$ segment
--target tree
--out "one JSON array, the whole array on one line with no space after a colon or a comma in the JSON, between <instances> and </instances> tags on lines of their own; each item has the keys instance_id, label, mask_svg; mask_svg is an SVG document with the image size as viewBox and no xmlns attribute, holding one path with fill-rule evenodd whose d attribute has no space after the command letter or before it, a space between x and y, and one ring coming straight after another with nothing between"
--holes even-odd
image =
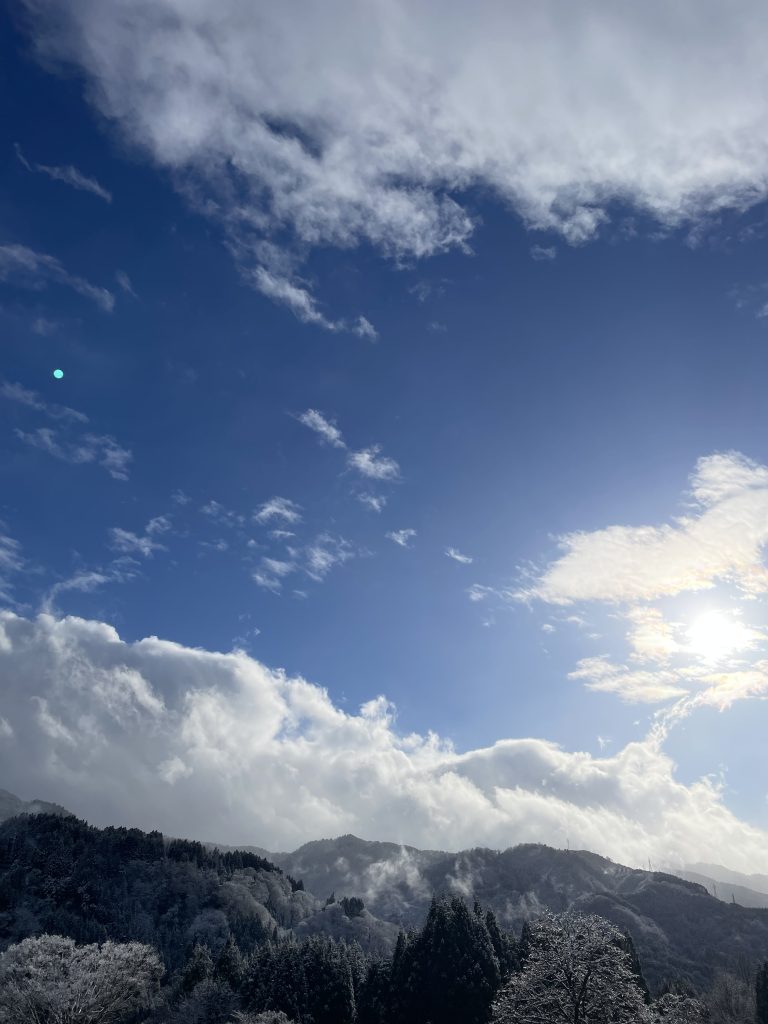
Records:
<instances>
[{"instance_id":1,"label":"tree","mask_svg":"<svg viewBox=\"0 0 768 1024\"><path fill-rule=\"evenodd\" d=\"M238 1024L294 1024L282 1011L273 1011L269 1010L256 1014L240 1012L235 1014L233 1020Z\"/></svg>"},{"instance_id":2,"label":"tree","mask_svg":"<svg viewBox=\"0 0 768 1024\"><path fill-rule=\"evenodd\" d=\"M768 960L762 964L762 966L758 969L755 986L756 1010L756 1020L757 1024L768 1024Z\"/></svg>"},{"instance_id":3,"label":"tree","mask_svg":"<svg viewBox=\"0 0 768 1024\"><path fill-rule=\"evenodd\" d=\"M733 974L725 973L717 976L705 1000L712 1024L753 1024L755 1017L755 990L744 980Z\"/></svg>"},{"instance_id":4,"label":"tree","mask_svg":"<svg viewBox=\"0 0 768 1024\"><path fill-rule=\"evenodd\" d=\"M673 993L665 993L652 1006L653 1016L656 1024L703 1024L706 1017L705 1008L698 999Z\"/></svg>"},{"instance_id":5,"label":"tree","mask_svg":"<svg viewBox=\"0 0 768 1024\"><path fill-rule=\"evenodd\" d=\"M234 937L230 935L217 960L215 970L216 976L230 985L233 990L237 990L241 984L244 968L242 956Z\"/></svg>"},{"instance_id":6,"label":"tree","mask_svg":"<svg viewBox=\"0 0 768 1024\"><path fill-rule=\"evenodd\" d=\"M584 916L571 912L557 917L548 914L530 925L528 931L528 953L522 971L511 978L503 988L493 1007L493 1020L499 1024L587 1024L596 1021L605 1024L646 1021L648 1014L641 991L634 976L621 932L607 921L594 915Z\"/></svg>"},{"instance_id":7,"label":"tree","mask_svg":"<svg viewBox=\"0 0 768 1024\"><path fill-rule=\"evenodd\" d=\"M181 987L184 992L190 992L201 982L212 976L214 969L213 961L207 946L197 943L194 947L182 973Z\"/></svg>"},{"instance_id":8,"label":"tree","mask_svg":"<svg viewBox=\"0 0 768 1024\"><path fill-rule=\"evenodd\" d=\"M0 957L0 1024L118 1024L132 1016L139 1008L148 1005L165 970L152 947L133 942L77 946L73 939L47 934L36 938L30 938L8 948Z\"/></svg>"}]
</instances>

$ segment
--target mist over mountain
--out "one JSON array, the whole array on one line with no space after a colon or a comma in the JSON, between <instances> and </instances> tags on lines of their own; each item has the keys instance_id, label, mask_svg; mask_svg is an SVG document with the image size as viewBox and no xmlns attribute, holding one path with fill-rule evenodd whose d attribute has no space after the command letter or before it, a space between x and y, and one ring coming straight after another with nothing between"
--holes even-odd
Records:
<instances>
[{"instance_id":1,"label":"mist over mountain","mask_svg":"<svg viewBox=\"0 0 768 1024\"><path fill-rule=\"evenodd\" d=\"M0 946L44 930L71 935L79 941L101 941L114 936L154 942L172 965L190 941L205 941L216 950L231 932L243 948L269 936L321 937L358 943L366 953L386 955L393 951L398 931L422 928L434 897L457 896L491 909L503 930L518 936L524 924L547 911L598 914L631 934L650 985L657 988L669 977L683 977L702 990L718 972L768 959L768 910L760 903L763 893L734 885L711 894L712 877L700 875L709 886L665 872L634 869L584 850L560 850L539 844L523 844L501 851L479 848L454 853L365 840L349 835L309 842L291 853L271 853L260 847L231 847L171 838L134 829L97 829L45 801L25 801L2 790L3 811L20 809L0 825L0 885L5 901L0 918ZM141 914L134 911L134 894L140 894ZM737 895L752 899L752 905L732 901ZM93 873L103 876L94 891Z\"/></svg>"},{"instance_id":2,"label":"mist over mountain","mask_svg":"<svg viewBox=\"0 0 768 1024\"><path fill-rule=\"evenodd\" d=\"M5 789L0 789L0 822L13 816L24 814L56 814L64 816L71 816L72 812L57 804L36 799L25 801Z\"/></svg>"},{"instance_id":3,"label":"mist over mountain","mask_svg":"<svg viewBox=\"0 0 768 1024\"><path fill-rule=\"evenodd\" d=\"M559 912L569 909L598 914L631 933L649 981L653 984L676 972L704 986L714 973L743 957L751 960L768 955L768 911L760 905L743 906L714 897L705 886L669 873L628 868L588 851L566 851L536 844L523 844L500 852L483 848L451 853L366 841L347 834L336 839L309 842L290 854L269 854L270 858L286 871L302 879L309 890L321 895L360 896L374 916L410 928L422 925L433 895L457 893L491 908L504 928L517 933L525 922L548 910Z\"/></svg>"}]
</instances>

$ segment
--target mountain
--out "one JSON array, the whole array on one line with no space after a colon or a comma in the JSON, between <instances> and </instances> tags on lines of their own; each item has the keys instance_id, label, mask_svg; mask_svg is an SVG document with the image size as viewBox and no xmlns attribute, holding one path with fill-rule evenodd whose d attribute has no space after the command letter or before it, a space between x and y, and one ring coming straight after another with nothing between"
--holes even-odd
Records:
<instances>
[{"instance_id":1,"label":"mountain","mask_svg":"<svg viewBox=\"0 0 768 1024\"><path fill-rule=\"evenodd\" d=\"M686 864L686 870L703 874L714 880L717 884L734 885L744 887L768 895L768 875L762 874L743 874L727 868L722 865L707 863Z\"/></svg>"},{"instance_id":2,"label":"mountain","mask_svg":"<svg viewBox=\"0 0 768 1024\"><path fill-rule=\"evenodd\" d=\"M685 869L679 869L674 872L681 878L703 885L713 896L724 902L736 903L744 907L763 908L768 908L768 893L720 879L691 870ZM748 878L751 876L742 876Z\"/></svg>"},{"instance_id":3,"label":"mountain","mask_svg":"<svg viewBox=\"0 0 768 1024\"><path fill-rule=\"evenodd\" d=\"M0 822L11 817L22 814L55 814L63 816L71 816L71 812L57 804L39 800L24 801L7 790L0 789Z\"/></svg>"},{"instance_id":4,"label":"mountain","mask_svg":"<svg viewBox=\"0 0 768 1024\"><path fill-rule=\"evenodd\" d=\"M327 905L273 863L257 855L241 851L207 850L201 843L165 838L158 832L145 833L137 829L95 828L69 814L24 813L0 822L0 948L42 932L69 936L79 942L134 939L156 945L170 969L181 965L190 945L199 940L218 953L231 933L245 953L272 936L322 937L358 942L365 952L384 954L393 948L398 930L395 924L378 920L358 902L341 902Z\"/></svg>"},{"instance_id":5,"label":"mountain","mask_svg":"<svg viewBox=\"0 0 768 1024\"><path fill-rule=\"evenodd\" d=\"M663 872L651 872L622 866L589 851L565 851L534 844L519 845L501 852L485 849L448 853L362 840L350 834L335 839L310 842L290 854L269 854L276 864L292 875L302 878L307 888L319 895L360 896L374 916L409 928L422 925L433 894L457 892L493 909L501 925L518 934L524 921L547 909L557 913L572 907L580 912L600 914L632 934L643 968L652 987L673 974L687 976L699 987L706 985L717 969L726 969L743 957L754 961L768 958L768 910L725 902L713 897L703 885Z\"/></svg>"}]
</instances>

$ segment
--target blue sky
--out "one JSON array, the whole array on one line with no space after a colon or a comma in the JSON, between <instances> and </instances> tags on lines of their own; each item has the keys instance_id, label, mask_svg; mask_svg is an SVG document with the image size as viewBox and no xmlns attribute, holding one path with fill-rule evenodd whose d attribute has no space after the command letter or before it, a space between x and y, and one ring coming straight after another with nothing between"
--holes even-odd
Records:
<instances>
[{"instance_id":1,"label":"blue sky","mask_svg":"<svg viewBox=\"0 0 768 1024\"><path fill-rule=\"evenodd\" d=\"M692 56L652 85L639 41L682 47L692 26L656 6L606 22L592 4L579 25L492 6L473 28L459 71L464 12L452 7L418 60L418 41L437 16L429 4L376 7L380 36L354 16L339 38L299 2L277 13L243 4L110 4L29 1L21 19L2 18L0 506L8 643L0 645L0 766L8 789L63 801L87 816L270 846L338 832L453 846L570 838L626 861L716 859L763 871L768 782L762 756L768 496L765 152L757 137L767 111L739 97L764 75L750 57L749 34L766 30L757 6L742 26L720 25L722 53L711 69L713 41L696 35ZM239 712L238 755L297 780L266 814L248 802L246 781L221 763L224 725L201 714L219 700ZM562 52L556 87L534 77L527 111L495 40L517 31L545 61ZM268 745L259 746L265 710L230 692L252 671L284 710ZM387 814L343 795L357 774L392 801ZM135 769L132 784L85 748L102 743ZM152 752L130 746L143 714L156 724ZM737 56L743 80L721 89L708 110L709 77L723 85ZM293 728L314 758L292 762L286 736ZM314 780L317 759L338 759L338 774ZM309 680L314 711L308 712L290 679ZM267 28L284 58L278 62L260 41ZM511 122L484 88L508 97ZM426 771L441 795L416 793ZM393 709L358 710L382 694ZM409 761L395 782L382 765ZM618 76L611 105L601 76ZM146 655L145 636L171 642ZM400 43L410 17L414 52ZM417 84L399 93L404 66ZM359 65L369 52L379 78ZM470 142L460 131L474 108Z\"/></svg>"}]
</instances>

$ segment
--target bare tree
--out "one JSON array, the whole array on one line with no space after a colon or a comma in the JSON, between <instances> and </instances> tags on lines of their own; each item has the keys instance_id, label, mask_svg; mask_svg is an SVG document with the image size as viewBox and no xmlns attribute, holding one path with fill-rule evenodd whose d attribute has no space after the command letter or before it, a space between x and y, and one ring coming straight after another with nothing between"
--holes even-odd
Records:
<instances>
[{"instance_id":1,"label":"bare tree","mask_svg":"<svg viewBox=\"0 0 768 1024\"><path fill-rule=\"evenodd\" d=\"M614 926L600 917L567 913L558 917L547 915L530 926L530 949L522 971L512 977L500 992L493 1009L493 1021L497 1024L626 1024L652 1020L630 965L629 956L622 947L622 935Z\"/></svg>"},{"instance_id":2,"label":"bare tree","mask_svg":"<svg viewBox=\"0 0 768 1024\"><path fill-rule=\"evenodd\" d=\"M706 998L706 1004L713 1024L754 1024L756 1010L754 986L741 977L730 973L725 973L717 976Z\"/></svg>"},{"instance_id":3,"label":"bare tree","mask_svg":"<svg viewBox=\"0 0 768 1024\"><path fill-rule=\"evenodd\" d=\"M30 938L8 948L0 957L0 1024L119 1024L148 1002L157 990L164 970L157 954L151 947L135 942L77 946L72 939L54 935L44 935L37 938Z\"/></svg>"}]
</instances>

